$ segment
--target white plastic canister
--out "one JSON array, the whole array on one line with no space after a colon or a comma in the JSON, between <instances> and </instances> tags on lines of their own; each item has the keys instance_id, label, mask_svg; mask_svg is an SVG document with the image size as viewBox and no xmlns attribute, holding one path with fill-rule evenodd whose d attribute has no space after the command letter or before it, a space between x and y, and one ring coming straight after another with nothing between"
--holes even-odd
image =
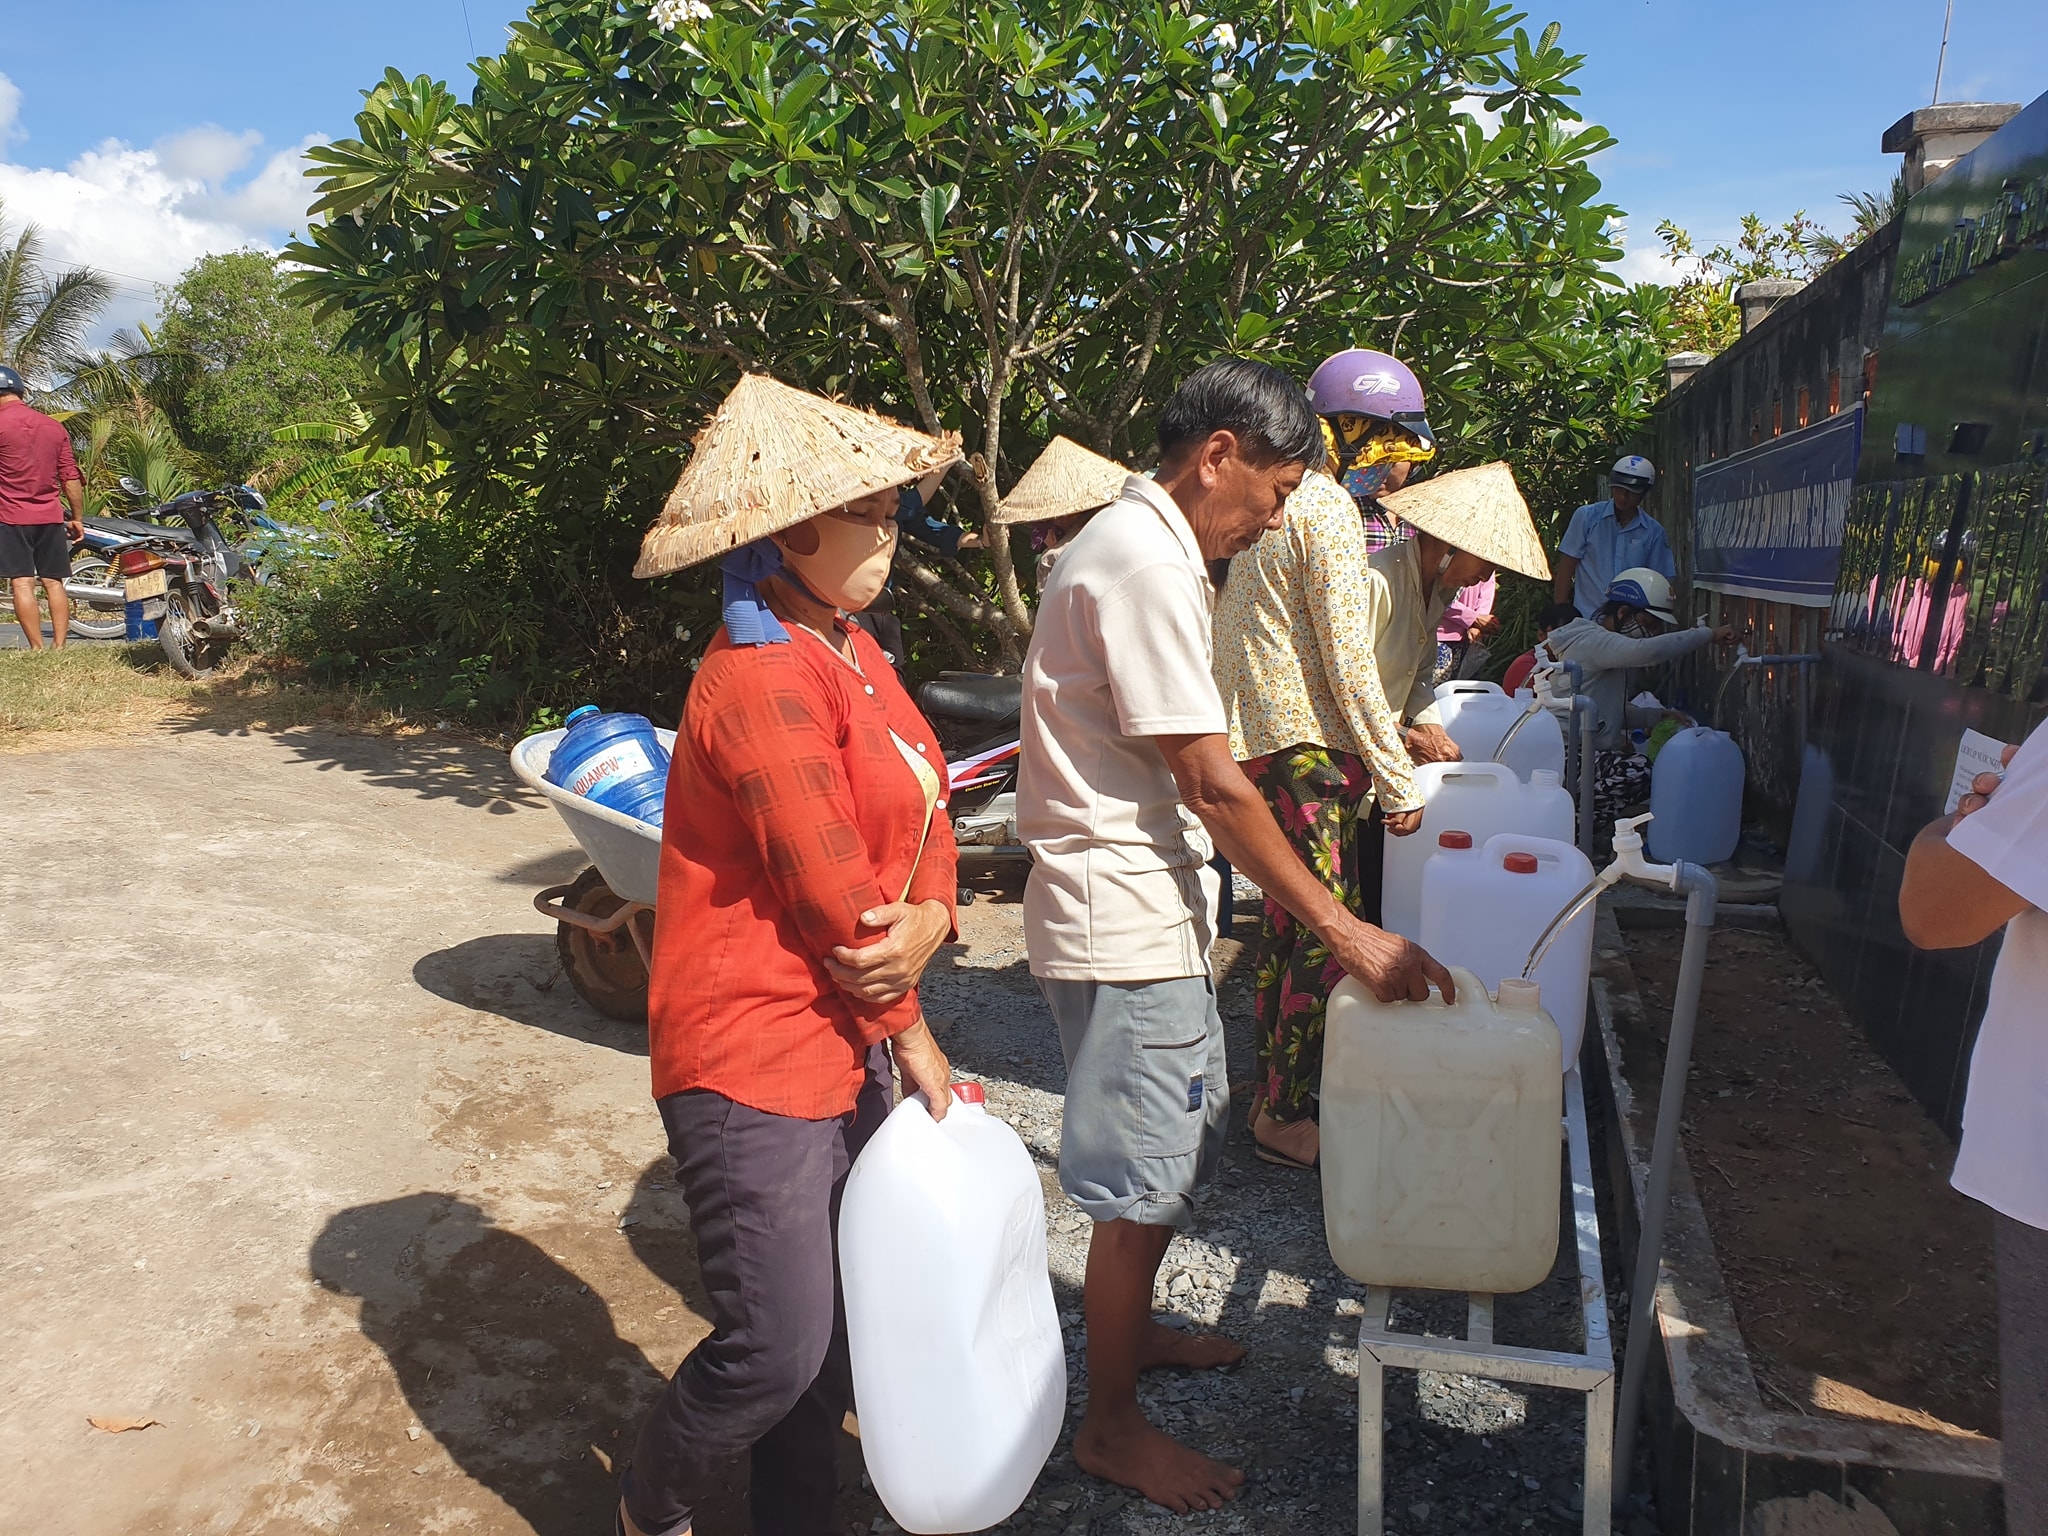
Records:
<instances>
[{"instance_id":1,"label":"white plastic canister","mask_svg":"<svg viewBox=\"0 0 2048 1536\"><path fill-rule=\"evenodd\" d=\"M1435 691L1443 726L1468 762L1490 761L1509 732L1536 701L1533 691L1525 689L1510 697L1496 684L1462 680L1440 684ZM1515 732L1504 761L1526 781L1537 770L1563 775L1565 763L1564 731L1557 715L1546 709L1541 709Z\"/></svg>"},{"instance_id":2,"label":"white plastic canister","mask_svg":"<svg viewBox=\"0 0 2048 1536\"><path fill-rule=\"evenodd\" d=\"M917 1536L979 1531L998 1524L1019 1509L1055 1445L1066 1407L1066 1358L1050 1286L1042 1186L1029 1153L1012 1129L987 1113L977 1084L955 1084L957 1101L943 1121L933 1122L921 1095L900 1103L863 1149L846 1182L840 1215L839 1251L862 1452L877 1493L893 1520Z\"/></svg>"},{"instance_id":3,"label":"white plastic canister","mask_svg":"<svg viewBox=\"0 0 2048 1536\"><path fill-rule=\"evenodd\" d=\"M1458 1001L1383 1004L1350 978L1335 987L1328 1007L1321 1102L1321 1161L1326 1233L1333 1258L1347 1275L1368 1284L1504 1293L1528 1289L1547 1277L1556 1255L1561 1168L1562 1077L1557 1029L1540 1007L1539 989L1532 983L1508 982L1497 1005L1469 970L1452 969Z\"/></svg>"},{"instance_id":4,"label":"white plastic canister","mask_svg":"<svg viewBox=\"0 0 2048 1536\"><path fill-rule=\"evenodd\" d=\"M1571 843L1508 832L1488 839L1483 848L1441 848L1424 868L1420 944L1444 965L1470 969L1487 988L1497 991L1503 980L1519 978L1533 946L1557 914L1584 892L1595 876L1591 862ZM1566 1069L1577 1061L1584 1028L1596 906L1590 900L1554 940L1532 979L1540 985L1544 1006L1561 1032L1561 1062Z\"/></svg>"},{"instance_id":5,"label":"white plastic canister","mask_svg":"<svg viewBox=\"0 0 2048 1536\"><path fill-rule=\"evenodd\" d=\"M1405 838L1386 833L1381 927L1420 942L1422 873L1424 864L1437 850L1438 833L1449 830L1467 831L1477 847L1501 832L1517 832L1569 842L1573 836L1574 807L1558 776L1541 770L1526 784L1504 763L1422 764L1415 773L1425 809L1419 830Z\"/></svg>"},{"instance_id":6,"label":"white plastic canister","mask_svg":"<svg viewBox=\"0 0 2048 1536\"><path fill-rule=\"evenodd\" d=\"M1653 766L1651 804L1654 818L1647 828L1649 852L1660 862L1688 861L1706 866L1732 858L1740 839L1742 801L1745 773L1742 751L1729 734L1701 726L1678 731L1664 743Z\"/></svg>"}]
</instances>

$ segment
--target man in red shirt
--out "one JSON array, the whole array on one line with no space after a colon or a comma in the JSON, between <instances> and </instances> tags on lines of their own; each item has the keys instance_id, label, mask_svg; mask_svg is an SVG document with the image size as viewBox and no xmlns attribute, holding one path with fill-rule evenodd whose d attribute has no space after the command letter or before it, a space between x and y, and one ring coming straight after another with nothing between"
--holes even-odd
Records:
<instances>
[{"instance_id":1,"label":"man in red shirt","mask_svg":"<svg viewBox=\"0 0 2048 1536\"><path fill-rule=\"evenodd\" d=\"M26 405L27 383L15 369L0 364L0 576L9 580L14 611L31 650L43 648L35 585L41 579L48 600L56 648L65 645L70 608L63 584L70 573L70 547L83 539L83 487L68 434L58 422Z\"/></svg>"}]
</instances>

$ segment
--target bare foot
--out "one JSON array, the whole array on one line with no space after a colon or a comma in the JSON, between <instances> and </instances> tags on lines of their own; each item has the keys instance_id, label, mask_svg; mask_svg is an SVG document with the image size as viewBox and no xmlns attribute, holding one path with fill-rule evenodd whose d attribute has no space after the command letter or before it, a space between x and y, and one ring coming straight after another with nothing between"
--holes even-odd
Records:
<instances>
[{"instance_id":1,"label":"bare foot","mask_svg":"<svg viewBox=\"0 0 2048 1536\"><path fill-rule=\"evenodd\" d=\"M1241 1362L1247 1353L1246 1347L1229 1338L1211 1333L1187 1333L1151 1319L1138 1345L1138 1369L1142 1371L1174 1367L1193 1369L1230 1368Z\"/></svg>"},{"instance_id":2,"label":"bare foot","mask_svg":"<svg viewBox=\"0 0 2048 1536\"><path fill-rule=\"evenodd\" d=\"M1151 1501L1177 1513L1218 1509L1240 1494L1245 1474L1183 1445L1148 1423L1135 1403L1106 1413L1091 1407L1075 1437L1072 1450L1077 1465L1094 1476L1137 1491Z\"/></svg>"}]
</instances>

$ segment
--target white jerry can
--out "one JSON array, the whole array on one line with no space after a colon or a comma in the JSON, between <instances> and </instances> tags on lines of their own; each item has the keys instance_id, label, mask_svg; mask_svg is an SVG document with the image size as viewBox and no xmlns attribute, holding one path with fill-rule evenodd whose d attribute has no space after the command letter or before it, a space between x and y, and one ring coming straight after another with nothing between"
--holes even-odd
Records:
<instances>
[{"instance_id":1,"label":"white jerry can","mask_svg":"<svg viewBox=\"0 0 2048 1536\"><path fill-rule=\"evenodd\" d=\"M1558 1033L1533 982L1505 981L1498 1004L1468 970L1453 969L1458 1001L1382 1003L1348 977L1334 989L1328 1008L1321 1102L1321 1163L1327 1239L1335 1262L1348 1276L1368 1284L1503 1294L1529 1289L1547 1277L1557 1252L1561 1182L1562 1077Z\"/></svg>"},{"instance_id":2,"label":"white jerry can","mask_svg":"<svg viewBox=\"0 0 2048 1536\"><path fill-rule=\"evenodd\" d=\"M1488 839L1483 847L1441 847L1424 868L1420 944L1443 965L1470 969L1485 987L1497 990L1503 980L1519 978L1532 950L1552 923L1594 881L1594 867L1581 851L1567 842L1506 832ZM1532 979L1540 986L1543 1005L1559 1028L1564 1069L1577 1063L1585 1022L1596 911L1595 902L1589 900L1553 938Z\"/></svg>"},{"instance_id":3,"label":"white jerry can","mask_svg":"<svg viewBox=\"0 0 2048 1536\"><path fill-rule=\"evenodd\" d=\"M1575 808L1558 775L1538 770L1527 784L1505 763L1426 763L1415 770L1424 808L1420 830L1404 838L1385 832L1381 927L1420 942L1423 867L1438 850L1440 833L1454 830L1468 833L1477 847L1499 833L1513 832L1568 842L1573 838Z\"/></svg>"},{"instance_id":4,"label":"white jerry can","mask_svg":"<svg viewBox=\"0 0 2048 1536\"><path fill-rule=\"evenodd\" d=\"M1496 684L1471 680L1456 680L1440 684L1434 691L1445 730L1468 762L1490 761L1504 739L1536 702L1533 690L1523 689L1510 697ZM1515 731L1504 760L1525 782L1538 770L1562 775L1565 765L1564 729L1558 716L1546 708L1536 708L1528 722Z\"/></svg>"},{"instance_id":5,"label":"white jerry can","mask_svg":"<svg viewBox=\"0 0 2048 1536\"><path fill-rule=\"evenodd\" d=\"M1020 1508L1055 1445L1066 1407L1066 1360L1049 1278L1043 1190L1031 1156L1010 1126L987 1113L979 1084L960 1083L945 1120L934 1122L921 1095L900 1103L861 1152L844 1186L839 1229L840 1262L861 1446L870 1477L891 1518L915 1536L951 1536L995 1526Z\"/></svg>"}]
</instances>

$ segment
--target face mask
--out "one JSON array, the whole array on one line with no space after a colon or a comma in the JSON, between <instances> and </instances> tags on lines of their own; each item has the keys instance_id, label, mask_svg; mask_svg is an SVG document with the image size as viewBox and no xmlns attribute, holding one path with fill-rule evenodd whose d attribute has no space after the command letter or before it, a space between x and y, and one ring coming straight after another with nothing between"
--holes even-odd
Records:
<instances>
[{"instance_id":1,"label":"face mask","mask_svg":"<svg viewBox=\"0 0 2048 1536\"><path fill-rule=\"evenodd\" d=\"M816 597L849 613L862 611L880 594L890 573L896 542L896 525L892 522L879 527L825 514L810 520L820 543L812 554L799 554L785 546L782 551L784 563Z\"/></svg>"},{"instance_id":2,"label":"face mask","mask_svg":"<svg viewBox=\"0 0 2048 1536\"><path fill-rule=\"evenodd\" d=\"M1392 460L1360 468L1345 469L1341 475L1341 485L1356 499L1367 499L1375 497L1384 489L1391 476L1394 466Z\"/></svg>"}]
</instances>

